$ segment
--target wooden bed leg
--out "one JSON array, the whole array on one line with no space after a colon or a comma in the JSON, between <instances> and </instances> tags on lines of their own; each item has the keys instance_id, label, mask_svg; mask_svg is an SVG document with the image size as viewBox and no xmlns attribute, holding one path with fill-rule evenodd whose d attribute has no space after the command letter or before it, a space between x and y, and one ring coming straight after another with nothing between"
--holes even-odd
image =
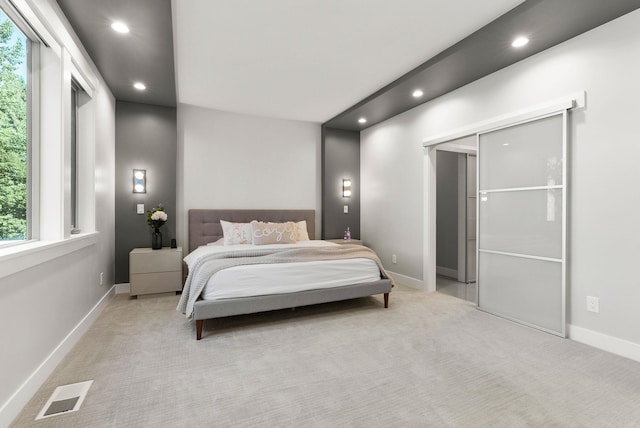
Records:
<instances>
[{"instance_id":1,"label":"wooden bed leg","mask_svg":"<svg viewBox=\"0 0 640 428\"><path fill-rule=\"evenodd\" d=\"M384 293L384 308L388 308L389 298L389 293Z\"/></svg>"},{"instance_id":2,"label":"wooden bed leg","mask_svg":"<svg viewBox=\"0 0 640 428\"><path fill-rule=\"evenodd\" d=\"M204 320L196 320L196 338L197 340L201 340L202 336L202 332L203 328Z\"/></svg>"}]
</instances>

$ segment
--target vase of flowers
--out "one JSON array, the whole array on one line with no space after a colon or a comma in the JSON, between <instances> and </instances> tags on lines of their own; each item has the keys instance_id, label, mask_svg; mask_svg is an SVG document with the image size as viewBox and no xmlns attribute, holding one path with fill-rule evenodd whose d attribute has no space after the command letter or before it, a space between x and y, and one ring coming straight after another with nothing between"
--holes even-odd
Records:
<instances>
[{"instance_id":1,"label":"vase of flowers","mask_svg":"<svg viewBox=\"0 0 640 428\"><path fill-rule=\"evenodd\" d=\"M152 249L162 249L162 234L160 231L160 227L166 223L168 217L164 210L163 206L159 205L146 212L147 220L148 225L154 228L152 235Z\"/></svg>"}]
</instances>

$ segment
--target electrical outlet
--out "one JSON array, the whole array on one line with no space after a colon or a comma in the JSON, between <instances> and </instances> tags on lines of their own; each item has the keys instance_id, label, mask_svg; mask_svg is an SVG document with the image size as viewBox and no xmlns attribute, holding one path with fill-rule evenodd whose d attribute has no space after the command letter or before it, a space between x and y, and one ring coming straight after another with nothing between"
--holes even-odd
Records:
<instances>
[{"instance_id":1,"label":"electrical outlet","mask_svg":"<svg viewBox=\"0 0 640 428\"><path fill-rule=\"evenodd\" d=\"M99 285L101 285L102 287L104 280L104 272L101 272L99 278Z\"/></svg>"},{"instance_id":2,"label":"electrical outlet","mask_svg":"<svg viewBox=\"0 0 640 428\"><path fill-rule=\"evenodd\" d=\"M393 254L392 257L392 263L395 264L397 263L397 258L396 254Z\"/></svg>"},{"instance_id":3,"label":"electrical outlet","mask_svg":"<svg viewBox=\"0 0 640 428\"><path fill-rule=\"evenodd\" d=\"M587 311L598 313L599 313L599 297L587 296Z\"/></svg>"}]
</instances>

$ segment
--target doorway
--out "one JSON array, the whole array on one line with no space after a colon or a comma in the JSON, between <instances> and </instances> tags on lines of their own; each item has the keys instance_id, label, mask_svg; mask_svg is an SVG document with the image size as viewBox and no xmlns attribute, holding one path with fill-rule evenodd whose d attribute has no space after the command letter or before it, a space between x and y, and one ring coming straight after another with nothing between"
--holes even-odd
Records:
<instances>
[{"instance_id":1,"label":"doorway","mask_svg":"<svg viewBox=\"0 0 640 428\"><path fill-rule=\"evenodd\" d=\"M477 304L476 265L476 164L477 139L475 134L438 145L436 155L436 276L436 290L443 293Z\"/></svg>"}]
</instances>

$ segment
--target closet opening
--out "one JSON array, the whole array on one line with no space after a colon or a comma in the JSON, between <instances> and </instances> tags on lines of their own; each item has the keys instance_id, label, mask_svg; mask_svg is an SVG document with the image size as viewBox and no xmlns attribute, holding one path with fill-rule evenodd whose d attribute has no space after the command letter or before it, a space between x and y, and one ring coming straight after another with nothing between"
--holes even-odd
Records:
<instances>
[{"instance_id":1,"label":"closet opening","mask_svg":"<svg viewBox=\"0 0 640 428\"><path fill-rule=\"evenodd\" d=\"M477 304L476 267L476 211L477 139L476 134L436 145L436 291L456 297Z\"/></svg>"}]
</instances>

